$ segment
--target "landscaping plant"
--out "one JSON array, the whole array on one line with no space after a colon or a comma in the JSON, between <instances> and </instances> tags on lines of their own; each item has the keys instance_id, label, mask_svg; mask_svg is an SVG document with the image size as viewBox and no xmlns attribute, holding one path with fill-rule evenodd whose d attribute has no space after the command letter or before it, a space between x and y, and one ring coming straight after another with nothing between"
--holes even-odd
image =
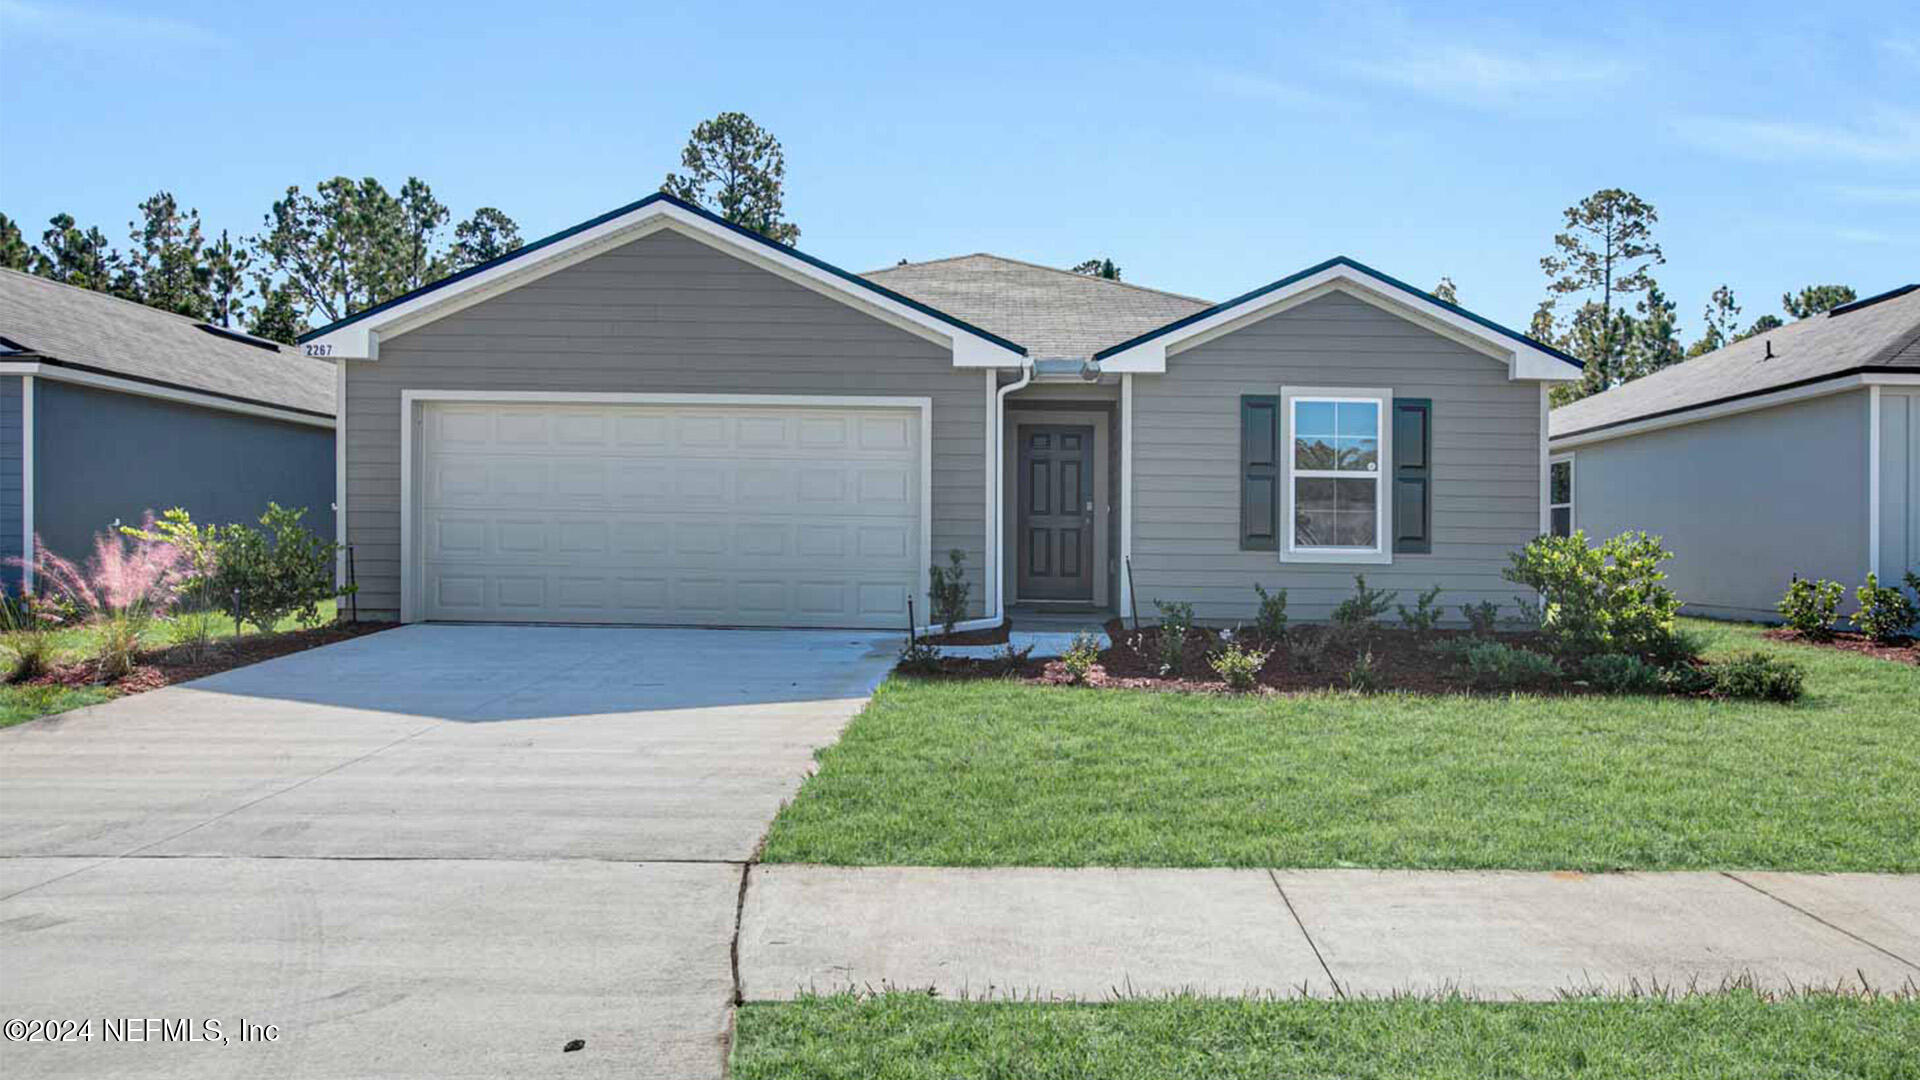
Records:
<instances>
[{"instance_id":1,"label":"landscaping plant","mask_svg":"<svg viewBox=\"0 0 1920 1080\"><path fill-rule=\"evenodd\" d=\"M1726 697L1755 699L1786 703L1799 699L1804 691L1805 672L1799 665L1789 660L1754 651L1709 666L1714 679L1714 692Z\"/></svg>"},{"instance_id":2,"label":"landscaping plant","mask_svg":"<svg viewBox=\"0 0 1920 1080\"><path fill-rule=\"evenodd\" d=\"M1287 610L1287 590L1283 588L1270 595L1260 584L1256 583L1254 588L1259 598L1259 603L1255 626L1256 631L1266 642L1277 642L1284 638L1288 621Z\"/></svg>"},{"instance_id":3,"label":"landscaping plant","mask_svg":"<svg viewBox=\"0 0 1920 1080\"><path fill-rule=\"evenodd\" d=\"M1362 693L1373 692L1379 688L1379 679L1372 652L1369 648L1356 656L1347 674L1349 690Z\"/></svg>"},{"instance_id":4,"label":"landscaping plant","mask_svg":"<svg viewBox=\"0 0 1920 1080\"><path fill-rule=\"evenodd\" d=\"M210 646L220 617L215 611L203 610L179 611L164 621L165 635L170 646L181 648L190 658L196 661L204 657Z\"/></svg>"},{"instance_id":5,"label":"landscaping plant","mask_svg":"<svg viewBox=\"0 0 1920 1080\"><path fill-rule=\"evenodd\" d=\"M952 634L957 624L965 619L971 586L965 579L965 553L956 547L949 551L950 566L945 568L935 565L930 568L929 598L934 619L942 625L946 633Z\"/></svg>"},{"instance_id":6,"label":"landscaping plant","mask_svg":"<svg viewBox=\"0 0 1920 1080\"><path fill-rule=\"evenodd\" d=\"M179 609L194 610L224 606L224 598L214 595L221 529L216 525L196 525L185 508L176 507L168 510L157 519L150 516L139 526L120 526L120 533L143 542L169 544L181 552L183 565L176 591Z\"/></svg>"},{"instance_id":7,"label":"landscaping plant","mask_svg":"<svg viewBox=\"0 0 1920 1080\"><path fill-rule=\"evenodd\" d=\"M1844 594L1844 587L1837 581L1803 579L1795 577L1776 607L1787 625L1805 637L1818 642L1832 639L1834 625L1837 620L1839 605Z\"/></svg>"},{"instance_id":8,"label":"landscaping plant","mask_svg":"<svg viewBox=\"0 0 1920 1080\"><path fill-rule=\"evenodd\" d=\"M1499 603L1490 601L1484 601L1474 605L1461 605L1460 611L1470 630L1474 635L1482 637L1491 637L1496 631L1498 623Z\"/></svg>"},{"instance_id":9,"label":"landscaping plant","mask_svg":"<svg viewBox=\"0 0 1920 1080\"><path fill-rule=\"evenodd\" d=\"M6 683L25 683L50 670L55 644L53 632L60 620L58 610L34 595L16 596L0 594L0 643L14 655L6 671Z\"/></svg>"},{"instance_id":10,"label":"landscaping plant","mask_svg":"<svg viewBox=\"0 0 1920 1080\"><path fill-rule=\"evenodd\" d=\"M1551 652L1562 659L1577 660L1599 653L1621 653L1648 658L1671 656L1676 651L1674 633L1679 600L1664 583L1660 563L1672 557L1657 538L1642 532L1625 532L1591 548L1582 532L1575 531L1570 537L1540 536L1510 557L1512 565L1502 573L1508 579L1541 594L1540 629Z\"/></svg>"},{"instance_id":11,"label":"landscaping plant","mask_svg":"<svg viewBox=\"0 0 1920 1080\"><path fill-rule=\"evenodd\" d=\"M1621 694L1644 694L1661 692L1665 687L1662 668L1638 657L1625 654L1610 653L1596 655L1586 659L1581 670L1588 681L1596 688L1608 693Z\"/></svg>"},{"instance_id":12,"label":"landscaping plant","mask_svg":"<svg viewBox=\"0 0 1920 1080\"><path fill-rule=\"evenodd\" d=\"M1099 639L1089 632L1083 630L1076 633L1062 657L1062 666L1072 684L1084 684L1099 656Z\"/></svg>"},{"instance_id":13,"label":"landscaping plant","mask_svg":"<svg viewBox=\"0 0 1920 1080\"><path fill-rule=\"evenodd\" d=\"M1013 676L1019 673L1035 648L1034 644L1030 643L1023 647L1017 647L1010 641L1003 646L1002 650L994 655L992 662L992 668L995 673L1002 676Z\"/></svg>"},{"instance_id":14,"label":"landscaping plant","mask_svg":"<svg viewBox=\"0 0 1920 1080\"><path fill-rule=\"evenodd\" d=\"M1323 627L1308 625L1295 628L1288 637L1288 658L1301 670L1312 673L1320 672L1323 668L1332 635Z\"/></svg>"},{"instance_id":15,"label":"landscaping plant","mask_svg":"<svg viewBox=\"0 0 1920 1080\"><path fill-rule=\"evenodd\" d=\"M215 559L214 593L222 606L231 605L237 624L249 623L266 633L287 615L295 615L303 626L317 626L321 618L319 604L347 593L334 582L336 544L323 540L299 523L306 510L285 508L271 502L259 520L259 529L239 524L219 528Z\"/></svg>"},{"instance_id":16,"label":"landscaping plant","mask_svg":"<svg viewBox=\"0 0 1920 1080\"><path fill-rule=\"evenodd\" d=\"M1505 691L1542 686L1560 678L1563 672L1552 657L1494 641L1474 642L1464 650L1464 657L1476 689Z\"/></svg>"},{"instance_id":17,"label":"landscaping plant","mask_svg":"<svg viewBox=\"0 0 1920 1080\"><path fill-rule=\"evenodd\" d=\"M1399 592L1368 588L1363 574L1355 574L1356 594L1337 605L1331 616L1334 626L1340 630L1343 637L1355 640L1364 638L1370 631L1375 621L1387 612L1397 598Z\"/></svg>"},{"instance_id":18,"label":"landscaping plant","mask_svg":"<svg viewBox=\"0 0 1920 1080\"><path fill-rule=\"evenodd\" d=\"M939 648L929 642L915 637L901 650L897 664L899 670L911 674L935 674L941 669L941 654Z\"/></svg>"},{"instance_id":19,"label":"landscaping plant","mask_svg":"<svg viewBox=\"0 0 1920 1080\"><path fill-rule=\"evenodd\" d=\"M1209 657L1209 666L1226 682L1230 689L1238 691L1250 691L1257 685L1257 678L1271 653L1244 648L1237 643L1229 643L1226 647Z\"/></svg>"},{"instance_id":20,"label":"landscaping plant","mask_svg":"<svg viewBox=\"0 0 1920 1080\"><path fill-rule=\"evenodd\" d=\"M1920 611L1899 587L1881 587L1875 574L1869 573L1864 584L1856 588L1855 595L1860 609L1853 619L1860 629L1875 641L1884 644L1894 643L1907 635L1908 631L1920 618Z\"/></svg>"},{"instance_id":21,"label":"landscaping plant","mask_svg":"<svg viewBox=\"0 0 1920 1080\"><path fill-rule=\"evenodd\" d=\"M1416 633L1425 634L1435 629L1444 610L1437 602L1442 590L1438 584L1419 594L1414 608L1410 609L1404 604L1398 606L1398 611L1403 627Z\"/></svg>"},{"instance_id":22,"label":"landscaping plant","mask_svg":"<svg viewBox=\"0 0 1920 1080\"><path fill-rule=\"evenodd\" d=\"M1185 643L1194 621L1193 605L1186 602L1170 602L1155 600L1155 605L1160 614L1159 629L1159 650L1162 675L1179 675L1183 664Z\"/></svg>"},{"instance_id":23,"label":"landscaping plant","mask_svg":"<svg viewBox=\"0 0 1920 1080\"><path fill-rule=\"evenodd\" d=\"M93 553L85 564L77 564L46 549L36 538L35 576L42 589L74 608L79 620L93 625L97 631L97 673L103 681L117 680L132 671L143 634L154 618L164 614L176 598L176 590L187 570L186 554L170 543L142 540L112 532L96 535Z\"/></svg>"}]
</instances>

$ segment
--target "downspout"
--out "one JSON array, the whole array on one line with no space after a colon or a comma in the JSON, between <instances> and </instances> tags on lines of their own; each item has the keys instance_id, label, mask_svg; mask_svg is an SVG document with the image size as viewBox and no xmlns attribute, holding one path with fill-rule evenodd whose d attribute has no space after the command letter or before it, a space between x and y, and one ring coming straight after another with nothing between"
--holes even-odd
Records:
<instances>
[{"instance_id":1,"label":"downspout","mask_svg":"<svg viewBox=\"0 0 1920 1080\"><path fill-rule=\"evenodd\" d=\"M1005 532L1003 520L1005 509L1004 480L1005 476L1004 443L1006 400L1008 395L1029 385L1034 375L1034 362L1030 358L1023 361L1018 379L998 389L992 427L994 468L992 482L994 493L992 531L994 579L990 584L993 604L988 616L994 626L1005 618L1004 585L1006 574L1004 564Z\"/></svg>"}]
</instances>

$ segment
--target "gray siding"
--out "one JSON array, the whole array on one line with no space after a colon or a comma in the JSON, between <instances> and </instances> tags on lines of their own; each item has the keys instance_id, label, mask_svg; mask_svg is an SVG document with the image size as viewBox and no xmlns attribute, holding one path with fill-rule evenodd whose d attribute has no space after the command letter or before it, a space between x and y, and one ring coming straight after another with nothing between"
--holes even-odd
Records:
<instances>
[{"instance_id":1,"label":"gray siding","mask_svg":"<svg viewBox=\"0 0 1920 1080\"><path fill-rule=\"evenodd\" d=\"M400 606L400 396L403 389L507 390L927 396L933 400L933 551L959 547L974 570L976 613L985 591L977 582L984 560L984 455L986 386L982 372L953 370L950 350L674 232L659 232L382 343L378 362L350 364L347 385L348 529L355 549L362 615L393 618Z\"/></svg>"},{"instance_id":2,"label":"gray siding","mask_svg":"<svg viewBox=\"0 0 1920 1080\"><path fill-rule=\"evenodd\" d=\"M1711 616L1776 619L1775 605L1794 575L1835 579L1852 587L1865 572L1867 556L1867 392L1856 391L1618 439L1575 449L1575 524L1593 538L1639 528L1661 536L1675 557L1667 566L1670 585L1691 610Z\"/></svg>"},{"instance_id":3,"label":"gray siding","mask_svg":"<svg viewBox=\"0 0 1920 1080\"><path fill-rule=\"evenodd\" d=\"M1505 364L1352 297L1336 292L1170 357L1165 375L1135 375L1133 431L1136 502L1132 548L1139 602L1149 615L1155 599L1192 601L1200 618L1217 622L1251 619L1258 603L1252 585L1289 589L1289 612L1296 619L1319 620L1352 591L1354 574L1364 573L1370 586L1397 589L1410 604L1414 593L1437 583L1454 622L1460 605L1494 599L1511 611L1515 588L1500 577L1509 553L1538 534L1540 517L1540 383L1510 381ZM1431 554L1396 555L1389 566L1282 563L1275 552L1239 549L1239 397L1244 394L1278 394L1282 385L1388 387L1398 396L1433 400L1433 541Z\"/></svg>"},{"instance_id":4,"label":"gray siding","mask_svg":"<svg viewBox=\"0 0 1920 1080\"><path fill-rule=\"evenodd\" d=\"M1906 571L1920 572L1920 390L1883 387L1881 393L1881 540L1879 573L1884 582L1899 579ZM1911 347L1920 353L1920 341Z\"/></svg>"},{"instance_id":5,"label":"gray siding","mask_svg":"<svg viewBox=\"0 0 1920 1080\"><path fill-rule=\"evenodd\" d=\"M325 539L332 539L334 490L333 433L328 429L233 413L38 378L35 382L35 526L48 550L74 558L90 552L94 536L109 529L113 521L136 524L145 512L184 506L202 524L256 520L269 501L308 509L303 523Z\"/></svg>"},{"instance_id":6,"label":"gray siding","mask_svg":"<svg viewBox=\"0 0 1920 1080\"><path fill-rule=\"evenodd\" d=\"M22 514L22 379L18 376L0 377L0 580L8 587L16 586L21 579L21 572L6 561L23 555Z\"/></svg>"}]
</instances>

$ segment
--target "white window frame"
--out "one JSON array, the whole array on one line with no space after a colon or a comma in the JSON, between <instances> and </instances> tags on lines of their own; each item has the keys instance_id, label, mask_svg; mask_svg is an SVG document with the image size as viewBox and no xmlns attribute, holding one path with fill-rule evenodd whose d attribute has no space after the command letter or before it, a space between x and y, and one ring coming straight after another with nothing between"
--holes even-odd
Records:
<instances>
[{"instance_id":1,"label":"white window frame","mask_svg":"<svg viewBox=\"0 0 1920 1080\"><path fill-rule=\"evenodd\" d=\"M1281 462L1282 499L1281 514L1282 541L1278 546L1279 561L1291 563L1356 564L1389 564L1393 562L1390 476L1392 457L1392 414L1393 390L1387 388L1323 387L1281 387ZM1372 404L1377 405L1378 441L1378 469L1370 474L1306 471L1301 476L1347 478L1371 477L1376 485L1376 545L1371 549L1351 548L1299 547L1295 542L1295 517L1294 418L1296 402L1318 402Z\"/></svg>"},{"instance_id":2,"label":"white window frame","mask_svg":"<svg viewBox=\"0 0 1920 1080\"><path fill-rule=\"evenodd\" d=\"M1577 467L1574 452L1550 455L1548 464L1547 483L1547 500L1546 531L1547 535L1553 535L1553 512L1563 507L1568 511L1569 535L1578 528L1574 510L1576 498L1575 481ZM1564 462L1568 468L1568 500L1564 503L1552 502L1552 468Z\"/></svg>"}]
</instances>

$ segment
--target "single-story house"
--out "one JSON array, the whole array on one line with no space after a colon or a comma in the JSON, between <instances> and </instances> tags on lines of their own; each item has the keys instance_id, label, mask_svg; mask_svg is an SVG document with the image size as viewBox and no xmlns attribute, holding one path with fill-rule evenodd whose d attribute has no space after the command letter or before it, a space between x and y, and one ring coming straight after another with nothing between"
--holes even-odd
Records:
<instances>
[{"instance_id":1,"label":"single-story house","mask_svg":"<svg viewBox=\"0 0 1920 1080\"><path fill-rule=\"evenodd\" d=\"M1573 359L1347 258L1331 259L1220 304L980 254L853 274L658 193L305 336L305 352L338 365L341 538L356 548L361 611L406 620L483 620L904 628L910 602L925 625L930 564L964 553L972 620L996 620L1017 602L1119 611L1161 600L1191 602L1203 620L1248 619L1256 608L1255 584L1289 589L1295 618L1324 617L1363 572L1372 585L1415 591L1438 583L1450 604L1511 599L1506 555L1547 528L1546 389L1580 374Z\"/></svg>"},{"instance_id":2,"label":"single-story house","mask_svg":"<svg viewBox=\"0 0 1920 1080\"><path fill-rule=\"evenodd\" d=\"M78 560L90 553L95 535L179 505L203 523L253 522L271 501L307 510L306 524L324 537L334 531L333 371L289 348L180 315L11 270L0 270L0 558L25 557L37 535L47 551ZM31 584L31 572L7 571L8 586Z\"/></svg>"},{"instance_id":3,"label":"single-story house","mask_svg":"<svg viewBox=\"0 0 1920 1080\"><path fill-rule=\"evenodd\" d=\"M1550 414L1555 531L1579 528L1592 539L1638 528L1661 536L1676 556L1668 565L1669 582L1691 611L1724 617L1777 619L1775 606L1794 576L1834 579L1852 587L1873 570L1884 583L1898 583L1905 571L1920 570L1920 285L1909 285L1780 327L1560 408Z\"/></svg>"}]
</instances>

